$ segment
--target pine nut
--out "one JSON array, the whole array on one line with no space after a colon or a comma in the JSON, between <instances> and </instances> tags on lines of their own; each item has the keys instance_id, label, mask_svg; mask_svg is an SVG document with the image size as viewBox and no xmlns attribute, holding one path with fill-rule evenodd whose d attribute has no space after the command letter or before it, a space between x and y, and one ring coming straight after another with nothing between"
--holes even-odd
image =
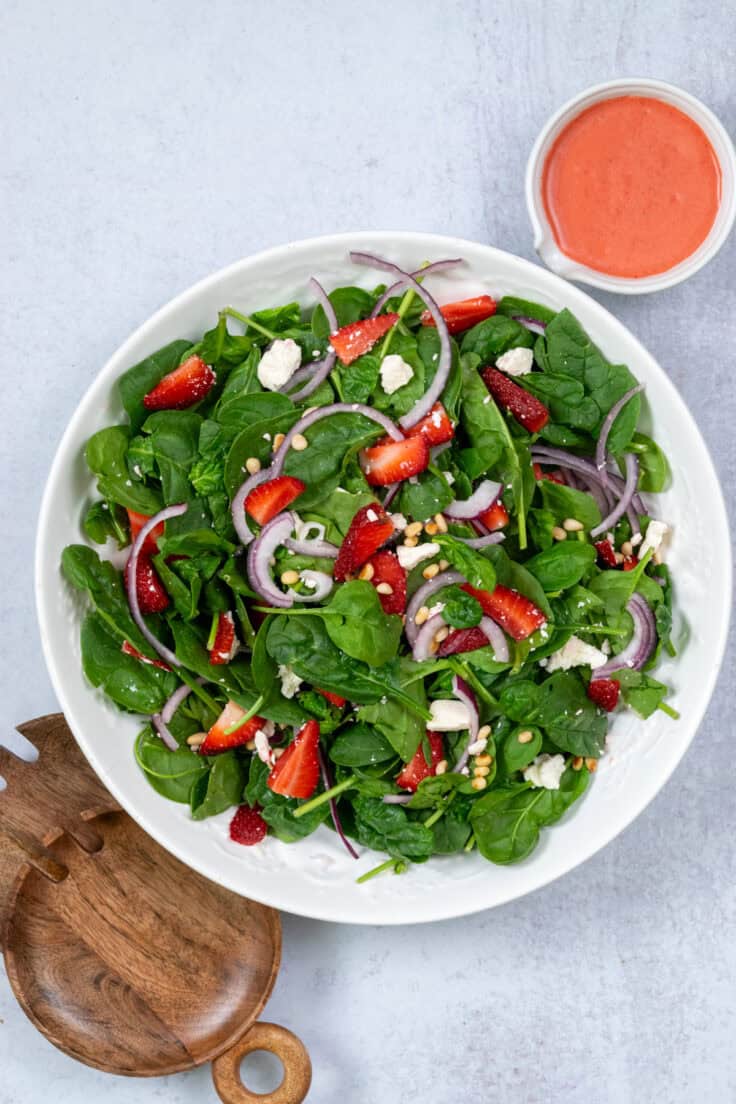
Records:
<instances>
[{"instance_id":1,"label":"pine nut","mask_svg":"<svg viewBox=\"0 0 736 1104\"><path fill-rule=\"evenodd\" d=\"M443 759L438 762L435 769L435 775L441 775L447 772L448 766L447 760Z\"/></svg>"},{"instance_id":2,"label":"pine nut","mask_svg":"<svg viewBox=\"0 0 736 1104\"><path fill-rule=\"evenodd\" d=\"M298 433L292 438L291 447L296 451L304 451L308 446L308 441L302 434Z\"/></svg>"},{"instance_id":3,"label":"pine nut","mask_svg":"<svg viewBox=\"0 0 736 1104\"><path fill-rule=\"evenodd\" d=\"M662 553L658 550L652 555L652 562L656 565L661 565L664 561Z\"/></svg>"},{"instance_id":4,"label":"pine nut","mask_svg":"<svg viewBox=\"0 0 736 1104\"><path fill-rule=\"evenodd\" d=\"M373 565L367 562L361 569L358 575L358 578L365 581L370 581L374 577L375 571Z\"/></svg>"},{"instance_id":5,"label":"pine nut","mask_svg":"<svg viewBox=\"0 0 736 1104\"><path fill-rule=\"evenodd\" d=\"M485 789L487 785L486 777L474 777L471 782L471 789L478 791Z\"/></svg>"},{"instance_id":6,"label":"pine nut","mask_svg":"<svg viewBox=\"0 0 736 1104\"><path fill-rule=\"evenodd\" d=\"M567 535L564 529L558 526L554 526L552 530L552 537L557 541L561 541L566 540Z\"/></svg>"},{"instance_id":7,"label":"pine nut","mask_svg":"<svg viewBox=\"0 0 736 1104\"><path fill-rule=\"evenodd\" d=\"M624 562L625 558L623 554L619 552L615 552L615 560L616 564L621 564Z\"/></svg>"},{"instance_id":8,"label":"pine nut","mask_svg":"<svg viewBox=\"0 0 736 1104\"><path fill-rule=\"evenodd\" d=\"M415 521L406 526L405 532L405 536L410 537L417 537L422 531L423 526L421 522L417 522Z\"/></svg>"},{"instance_id":9,"label":"pine nut","mask_svg":"<svg viewBox=\"0 0 736 1104\"><path fill-rule=\"evenodd\" d=\"M626 557L630 557L633 553L633 546L631 541L624 541L621 546L621 553Z\"/></svg>"},{"instance_id":10,"label":"pine nut","mask_svg":"<svg viewBox=\"0 0 736 1104\"><path fill-rule=\"evenodd\" d=\"M473 773L475 777L487 777L490 772L490 766L481 766L475 765Z\"/></svg>"},{"instance_id":11,"label":"pine nut","mask_svg":"<svg viewBox=\"0 0 736 1104\"><path fill-rule=\"evenodd\" d=\"M285 752L286 748L279 748L281 747L272 749L272 755L275 760L279 759Z\"/></svg>"},{"instance_id":12,"label":"pine nut","mask_svg":"<svg viewBox=\"0 0 736 1104\"><path fill-rule=\"evenodd\" d=\"M256 747L255 740L252 739L247 742L245 746L247 751L254 751Z\"/></svg>"},{"instance_id":13,"label":"pine nut","mask_svg":"<svg viewBox=\"0 0 736 1104\"><path fill-rule=\"evenodd\" d=\"M261 469L261 461L256 457L250 457L246 460L245 467L247 472L252 475L258 473Z\"/></svg>"},{"instance_id":14,"label":"pine nut","mask_svg":"<svg viewBox=\"0 0 736 1104\"><path fill-rule=\"evenodd\" d=\"M475 762L476 766L481 767L487 767L491 765L492 757L487 754L477 755Z\"/></svg>"},{"instance_id":15,"label":"pine nut","mask_svg":"<svg viewBox=\"0 0 736 1104\"><path fill-rule=\"evenodd\" d=\"M440 571L444 571L450 566L448 561L445 559L441 559L439 562L439 567Z\"/></svg>"},{"instance_id":16,"label":"pine nut","mask_svg":"<svg viewBox=\"0 0 736 1104\"><path fill-rule=\"evenodd\" d=\"M198 749L204 742L207 734L203 732L199 732L189 736L186 741L188 746L194 750Z\"/></svg>"},{"instance_id":17,"label":"pine nut","mask_svg":"<svg viewBox=\"0 0 736 1104\"><path fill-rule=\"evenodd\" d=\"M428 620L429 616L429 610L427 606L422 606L417 612L414 619L416 625L420 626Z\"/></svg>"},{"instance_id":18,"label":"pine nut","mask_svg":"<svg viewBox=\"0 0 736 1104\"><path fill-rule=\"evenodd\" d=\"M433 536L437 534L439 530L436 522L432 522L425 523L425 531L428 535Z\"/></svg>"},{"instance_id":19,"label":"pine nut","mask_svg":"<svg viewBox=\"0 0 736 1104\"><path fill-rule=\"evenodd\" d=\"M431 640L428 651L429 650L430 654L434 655L437 651L439 646L435 640Z\"/></svg>"},{"instance_id":20,"label":"pine nut","mask_svg":"<svg viewBox=\"0 0 736 1104\"><path fill-rule=\"evenodd\" d=\"M584 760L582 756L578 756L573 759L571 764L574 771L578 771L582 768Z\"/></svg>"},{"instance_id":21,"label":"pine nut","mask_svg":"<svg viewBox=\"0 0 736 1104\"><path fill-rule=\"evenodd\" d=\"M434 520L438 530L441 533L447 533L448 529L447 522L443 514L439 513L434 516Z\"/></svg>"},{"instance_id":22,"label":"pine nut","mask_svg":"<svg viewBox=\"0 0 736 1104\"><path fill-rule=\"evenodd\" d=\"M443 626L435 633L434 639L438 644L442 643L449 635L450 631L447 626Z\"/></svg>"},{"instance_id":23,"label":"pine nut","mask_svg":"<svg viewBox=\"0 0 736 1104\"><path fill-rule=\"evenodd\" d=\"M274 436L273 443L274 451L279 449L283 443L285 439L285 433L278 433Z\"/></svg>"},{"instance_id":24,"label":"pine nut","mask_svg":"<svg viewBox=\"0 0 736 1104\"><path fill-rule=\"evenodd\" d=\"M429 565L423 570L422 574L424 578L428 580L434 578L438 573L439 575L440 568L438 564L434 563Z\"/></svg>"},{"instance_id":25,"label":"pine nut","mask_svg":"<svg viewBox=\"0 0 736 1104\"><path fill-rule=\"evenodd\" d=\"M299 573L292 569L284 571L281 575L281 582L285 585L292 586L298 583L300 578Z\"/></svg>"},{"instance_id":26,"label":"pine nut","mask_svg":"<svg viewBox=\"0 0 736 1104\"><path fill-rule=\"evenodd\" d=\"M594 758L585 758L585 764L590 773L594 773L597 769L598 764L598 760Z\"/></svg>"},{"instance_id":27,"label":"pine nut","mask_svg":"<svg viewBox=\"0 0 736 1104\"><path fill-rule=\"evenodd\" d=\"M531 730L524 730L518 734L517 739L520 744L524 745L533 741L534 735Z\"/></svg>"},{"instance_id":28,"label":"pine nut","mask_svg":"<svg viewBox=\"0 0 736 1104\"><path fill-rule=\"evenodd\" d=\"M418 545L418 537L407 537L403 543L404 547L412 548Z\"/></svg>"},{"instance_id":29,"label":"pine nut","mask_svg":"<svg viewBox=\"0 0 736 1104\"><path fill-rule=\"evenodd\" d=\"M486 724L480 727L477 735L477 739L488 739L491 734L491 726Z\"/></svg>"},{"instance_id":30,"label":"pine nut","mask_svg":"<svg viewBox=\"0 0 736 1104\"><path fill-rule=\"evenodd\" d=\"M385 582L381 582L376 586L376 590L378 594L388 595L393 594L393 588L390 583Z\"/></svg>"},{"instance_id":31,"label":"pine nut","mask_svg":"<svg viewBox=\"0 0 736 1104\"><path fill-rule=\"evenodd\" d=\"M568 532L576 532L584 530L584 525L576 519L572 518L566 518L563 522L563 528Z\"/></svg>"}]
</instances>

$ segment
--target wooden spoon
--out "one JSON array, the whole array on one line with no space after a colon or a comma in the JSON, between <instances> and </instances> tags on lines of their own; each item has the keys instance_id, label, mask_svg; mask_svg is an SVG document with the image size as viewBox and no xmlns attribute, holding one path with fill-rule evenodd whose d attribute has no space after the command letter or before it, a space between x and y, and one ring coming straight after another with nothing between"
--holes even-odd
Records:
<instances>
[{"instance_id":1,"label":"wooden spoon","mask_svg":"<svg viewBox=\"0 0 736 1104\"><path fill-rule=\"evenodd\" d=\"M281 930L277 911L235 895L200 876L166 852L121 811L82 810L72 834L55 824L39 841L20 824L19 803L34 803L31 772L40 779L40 767L13 763L7 755L0 763L9 785L0 797L0 829L26 851L27 861L20 866L5 900L4 952L8 976L19 1003L37 1028L60 1049L93 1067L118 1074L153 1076L182 1071L211 1060L216 1090L224 1104L301 1104L311 1082L311 1064L306 1050L296 1036L278 1025L255 1022L270 995L280 964ZM239 1072L241 1058L256 1048L270 1050L280 1058L285 1072L283 1083L270 1094L252 1094L242 1083ZM24 777L25 795L19 794L15 774ZM68 757L63 759L64 772L70 774Z\"/></svg>"}]
</instances>

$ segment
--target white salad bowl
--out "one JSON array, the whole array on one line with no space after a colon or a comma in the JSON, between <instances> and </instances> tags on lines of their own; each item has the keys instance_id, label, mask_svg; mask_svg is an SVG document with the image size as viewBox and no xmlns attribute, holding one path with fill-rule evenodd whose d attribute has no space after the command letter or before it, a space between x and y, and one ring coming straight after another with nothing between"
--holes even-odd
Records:
<instances>
[{"instance_id":1,"label":"white salad bowl","mask_svg":"<svg viewBox=\"0 0 736 1104\"><path fill-rule=\"evenodd\" d=\"M53 463L41 507L36 549L36 596L44 654L59 702L80 746L100 778L128 813L154 838L192 868L233 891L292 913L333 921L380 924L415 923L457 916L496 906L541 887L583 862L629 825L664 785L692 740L708 704L724 651L731 602L730 539L722 495L708 450L686 406L667 375L624 325L582 291L543 269L503 251L467 241L421 233L367 232L318 238L275 248L241 261L199 282L156 313L120 347L93 381L64 434ZM375 251L412 270L428 260L461 255L467 264L428 283L441 303L483 291L534 299L554 308L569 307L611 360L626 363L646 387L645 421L669 456L673 473L672 489L657 497L656 513L674 527L670 558L676 585L676 637L689 637L677 659L664 658L656 674L673 688L672 703L682 714L677 722L660 712L642 722L631 711L613 716L607 753L587 793L558 824L544 832L536 851L520 865L495 866L475 854L434 858L401 876L385 875L358 886L355 879L383 859L365 850L357 863L346 854L334 833L324 826L304 841L290 845L271 838L249 849L228 840L230 812L205 822L193 822L186 807L163 799L149 786L133 757L133 745L142 719L124 714L85 682L79 654L80 601L61 577L59 564L63 546L83 539L80 522L95 487L82 458L85 442L93 432L124 417L114 384L123 371L175 337L195 338L212 325L219 308L231 303L246 312L295 299L308 304L307 281L313 273L329 288L352 283L370 286L381 282L381 274L351 264L347 254L351 248Z\"/></svg>"}]
</instances>

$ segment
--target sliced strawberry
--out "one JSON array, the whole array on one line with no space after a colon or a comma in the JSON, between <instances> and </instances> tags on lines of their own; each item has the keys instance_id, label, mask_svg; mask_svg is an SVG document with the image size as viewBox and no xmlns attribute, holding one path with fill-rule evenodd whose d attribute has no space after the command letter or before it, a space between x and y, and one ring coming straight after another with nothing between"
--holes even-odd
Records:
<instances>
[{"instance_id":1,"label":"sliced strawberry","mask_svg":"<svg viewBox=\"0 0 736 1104\"><path fill-rule=\"evenodd\" d=\"M229 663L238 649L238 641L236 637L234 619L232 613L228 611L219 614L216 632L213 644L210 650L210 664L223 665Z\"/></svg>"},{"instance_id":2,"label":"sliced strawberry","mask_svg":"<svg viewBox=\"0 0 736 1104\"><path fill-rule=\"evenodd\" d=\"M492 592L474 588L464 583L461 588L479 601L485 614L491 617L516 641L525 639L547 621L546 615L530 600L515 590L498 584Z\"/></svg>"},{"instance_id":3,"label":"sliced strawberry","mask_svg":"<svg viewBox=\"0 0 736 1104\"><path fill-rule=\"evenodd\" d=\"M567 484L560 471L548 472L544 471L539 463L534 463L533 467L535 478L538 481L545 479L563 486Z\"/></svg>"},{"instance_id":4,"label":"sliced strawberry","mask_svg":"<svg viewBox=\"0 0 736 1104\"><path fill-rule=\"evenodd\" d=\"M354 322L343 327L335 333L331 335L329 340L339 359L343 365L348 365L369 351L399 320L399 315L395 313L388 313L377 317Z\"/></svg>"},{"instance_id":5,"label":"sliced strawberry","mask_svg":"<svg viewBox=\"0 0 736 1104\"><path fill-rule=\"evenodd\" d=\"M346 705L347 699L335 693L317 688L317 692L321 695L331 704L337 708L341 709Z\"/></svg>"},{"instance_id":6,"label":"sliced strawberry","mask_svg":"<svg viewBox=\"0 0 736 1104\"><path fill-rule=\"evenodd\" d=\"M611 679L602 678L591 681L588 686L587 692L587 696L597 705L608 712L613 711L617 705L620 693L620 683Z\"/></svg>"},{"instance_id":7,"label":"sliced strawberry","mask_svg":"<svg viewBox=\"0 0 736 1104\"><path fill-rule=\"evenodd\" d=\"M288 745L283 754L276 762L267 780L268 787L274 792L290 798L309 798L315 792L320 776L318 753L320 734L320 728L317 720L309 720L300 728L291 744Z\"/></svg>"},{"instance_id":8,"label":"sliced strawberry","mask_svg":"<svg viewBox=\"0 0 736 1104\"><path fill-rule=\"evenodd\" d=\"M623 561L621 565L623 571L630 571L634 569L639 562L638 558L635 554L630 556L625 556Z\"/></svg>"},{"instance_id":9,"label":"sliced strawberry","mask_svg":"<svg viewBox=\"0 0 736 1104\"><path fill-rule=\"evenodd\" d=\"M124 640L121 649L123 653L145 664L151 665L167 672L172 669L163 660L150 658L139 651L127 640Z\"/></svg>"},{"instance_id":10,"label":"sliced strawberry","mask_svg":"<svg viewBox=\"0 0 736 1104\"><path fill-rule=\"evenodd\" d=\"M144 615L159 613L165 610L169 605L170 600L161 580L154 567L150 554L144 550L138 554L136 576L136 590L140 612ZM129 573L129 561L125 568L126 584Z\"/></svg>"},{"instance_id":11,"label":"sliced strawberry","mask_svg":"<svg viewBox=\"0 0 736 1104\"><path fill-rule=\"evenodd\" d=\"M438 733L427 731L426 735L430 748L431 764L427 763L424 751L424 741L421 742L415 754L410 762L406 764L396 779L397 785L403 789L415 792L421 781L430 776L435 774L437 765L444 758L443 741L442 736Z\"/></svg>"},{"instance_id":12,"label":"sliced strawberry","mask_svg":"<svg viewBox=\"0 0 736 1104\"><path fill-rule=\"evenodd\" d=\"M192 355L178 367L164 377L142 400L146 410L185 409L202 400L208 393L216 381L215 372L198 356Z\"/></svg>"},{"instance_id":13,"label":"sliced strawberry","mask_svg":"<svg viewBox=\"0 0 736 1104\"><path fill-rule=\"evenodd\" d=\"M127 509L128 518L130 531L131 543L134 542L143 526L150 520L150 516L146 515ZM165 523L160 521L148 535L145 540L143 546L143 550L151 554L157 551L159 538L164 534Z\"/></svg>"},{"instance_id":14,"label":"sliced strawberry","mask_svg":"<svg viewBox=\"0 0 736 1104\"><path fill-rule=\"evenodd\" d=\"M334 577L336 581L341 582L360 568L395 532L394 524L380 504L374 503L362 507L354 516L335 562Z\"/></svg>"},{"instance_id":15,"label":"sliced strawberry","mask_svg":"<svg viewBox=\"0 0 736 1104\"><path fill-rule=\"evenodd\" d=\"M403 614L406 608L407 588L407 575L405 569L401 566L395 553L384 549L372 556L368 563L373 569L371 582L376 589L381 585L382 589L377 592L384 612L388 614ZM386 594L382 591L387 587L392 588Z\"/></svg>"},{"instance_id":16,"label":"sliced strawberry","mask_svg":"<svg viewBox=\"0 0 736 1104\"><path fill-rule=\"evenodd\" d=\"M424 436L430 446L434 446L446 443L454 437L454 427L442 403L438 401L432 408L428 415L416 423L406 431L409 437L420 435Z\"/></svg>"},{"instance_id":17,"label":"sliced strawberry","mask_svg":"<svg viewBox=\"0 0 736 1104\"><path fill-rule=\"evenodd\" d=\"M491 532L502 529L509 523L509 515L502 501L498 500L490 508L480 515L478 520Z\"/></svg>"},{"instance_id":18,"label":"sliced strawberry","mask_svg":"<svg viewBox=\"0 0 736 1104\"><path fill-rule=\"evenodd\" d=\"M252 846L262 841L267 833L267 825L257 807L251 808L246 805L241 805L232 818L229 831L230 837L234 842L247 846Z\"/></svg>"},{"instance_id":19,"label":"sliced strawberry","mask_svg":"<svg viewBox=\"0 0 736 1104\"><path fill-rule=\"evenodd\" d=\"M615 550L613 544L607 539L595 542L595 546L600 562L607 567L614 568L618 566L617 564Z\"/></svg>"},{"instance_id":20,"label":"sliced strawberry","mask_svg":"<svg viewBox=\"0 0 736 1104\"><path fill-rule=\"evenodd\" d=\"M446 304L440 307L440 311L451 334L455 334L463 331L492 316L496 313L497 305L496 301L486 294L472 298ZM434 326L435 322L430 312L426 309L421 316L421 323L426 326Z\"/></svg>"},{"instance_id":21,"label":"sliced strawberry","mask_svg":"<svg viewBox=\"0 0 736 1104\"><path fill-rule=\"evenodd\" d=\"M246 711L233 701L229 701L215 723L209 730L205 740L199 748L199 753L203 755L212 755L242 746L254 738L255 734L267 724L264 718L257 716L252 717L233 732L227 733L229 729L245 716Z\"/></svg>"},{"instance_id":22,"label":"sliced strawberry","mask_svg":"<svg viewBox=\"0 0 736 1104\"><path fill-rule=\"evenodd\" d=\"M420 435L398 441L389 440L364 450L362 454L364 475L371 486L384 486L410 478L425 470L429 464L430 456L429 444L424 436Z\"/></svg>"},{"instance_id":23,"label":"sliced strawberry","mask_svg":"<svg viewBox=\"0 0 736 1104\"><path fill-rule=\"evenodd\" d=\"M292 476L282 475L256 486L248 495L245 500L245 509L260 525L264 525L293 502L306 488L306 483Z\"/></svg>"},{"instance_id":24,"label":"sliced strawberry","mask_svg":"<svg viewBox=\"0 0 736 1104\"><path fill-rule=\"evenodd\" d=\"M469 628L452 631L440 645L436 654L438 658L442 658L453 655L476 650L489 644L489 640L478 626Z\"/></svg>"},{"instance_id":25,"label":"sliced strawberry","mask_svg":"<svg viewBox=\"0 0 736 1104\"><path fill-rule=\"evenodd\" d=\"M538 399L493 366L488 366L482 370L482 377L489 391L497 403L512 414L516 421L531 433L539 432L549 420L549 411Z\"/></svg>"}]
</instances>

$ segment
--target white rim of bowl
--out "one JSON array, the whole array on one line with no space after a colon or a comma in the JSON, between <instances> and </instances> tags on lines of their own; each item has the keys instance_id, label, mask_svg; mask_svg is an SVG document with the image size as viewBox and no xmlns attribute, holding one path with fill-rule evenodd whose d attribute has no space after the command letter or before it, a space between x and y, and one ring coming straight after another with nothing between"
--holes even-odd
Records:
<instances>
[{"instance_id":1,"label":"white rim of bowl","mask_svg":"<svg viewBox=\"0 0 736 1104\"><path fill-rule=\"evenodd\" d=\"M717 116L701 101L682 88L656 79L631 77L613 80L589 87L563 104L546 122L533 145L527 164L525 179L526 202L534 233L534 247L542 262L558 275L608 291L626 294L641 294L666 289L692 276L715 256L729 235L736 217L736 153L730 137ZM680 109L699 125L713 145L722 170L722 194L719 209L708 236L690 256L665 272L645 277L624 277L608 275L573 260L562 252L555 241L541 198L541 176L543 164L553 142L565 125L589 106L623 93L647 96L661 100Z\"/></svg>"}]
</instances>

